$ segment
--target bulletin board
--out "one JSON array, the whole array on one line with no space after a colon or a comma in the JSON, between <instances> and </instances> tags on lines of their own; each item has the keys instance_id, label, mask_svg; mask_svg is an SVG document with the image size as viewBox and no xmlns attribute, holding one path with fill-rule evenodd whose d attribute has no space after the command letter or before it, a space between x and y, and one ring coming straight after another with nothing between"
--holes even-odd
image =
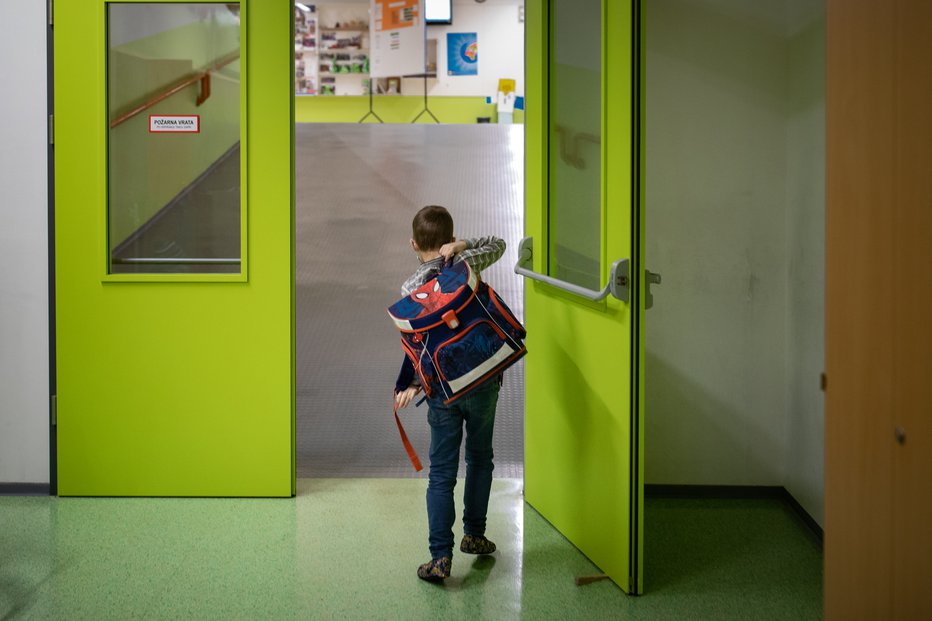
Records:
<instances>
[{"instance_id":1,"label":"bulletin board","mask_svg":"<svg viewBox=\"0 0 932 621\"><path fill-rule=\"evenodd\" d=\"M371 0L370 41L370 74L372 78L422 74L425 70L425 33L424 0Z\"/></svg>"}]
</instances>

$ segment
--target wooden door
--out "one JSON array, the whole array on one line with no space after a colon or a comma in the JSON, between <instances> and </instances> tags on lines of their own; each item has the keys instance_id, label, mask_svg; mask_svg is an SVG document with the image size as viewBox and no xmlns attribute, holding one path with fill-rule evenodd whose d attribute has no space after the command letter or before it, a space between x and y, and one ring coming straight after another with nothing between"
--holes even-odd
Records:
<instances>
[{"instance_id":1,"label":"wooden door","mask_svg":"<svg viewBox=\"0 0 932 621\"><path fill-rule=\"evenodd\" d=\"M928 318L932 300L932 132L928 118L932 89L928 60L932 55L932 5L922 0L829 0L827 8L827 153L826 328L825 613L826 619L932 619L932 603L927 592L932 580L932 408L932 323Z\"/></svg>"}]
</instances>

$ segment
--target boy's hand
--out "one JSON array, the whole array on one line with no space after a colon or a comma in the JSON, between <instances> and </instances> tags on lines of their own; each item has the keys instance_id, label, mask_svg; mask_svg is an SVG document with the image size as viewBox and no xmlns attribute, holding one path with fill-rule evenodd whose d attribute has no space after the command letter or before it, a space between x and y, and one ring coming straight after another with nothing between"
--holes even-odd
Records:
<instances>
[{"instance_id":1,"label":"boy's hand","mask_svg":"<svg viewBox=\"0 0 932 621\"><path fill-rule=\"evenodd\" d=\"M463 241L455 241L442 245L438 253L443 257L445 261L449 261L457 254L467 249L467 244Z\"/></svg>"},{"instance_id":2,"label":"boy's hand","mask_svg":"<svg viewBox=\"0 0 932 621\"><path fill-rule=\"evenodd\" d=\"M407 407L420 390L420 387L416 386L412 386L402 391L395 394L395 403L396 409L403 409Z\"/></svg>"}]
</instances>

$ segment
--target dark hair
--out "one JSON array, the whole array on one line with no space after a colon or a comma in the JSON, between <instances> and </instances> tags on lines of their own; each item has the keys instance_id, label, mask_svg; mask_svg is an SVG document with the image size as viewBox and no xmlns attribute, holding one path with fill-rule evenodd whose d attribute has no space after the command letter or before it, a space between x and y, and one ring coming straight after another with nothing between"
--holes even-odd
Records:
<instances>
[{"instance_id":1,"label":"dark hair","mask_svg":"<svg viewBox=\"0 0 932 621\"><path fill-rule=\"evenodd\" d=\"M437 250L442 246L452 241L453 237L453 219L445 207L434 205L429 205L419 210L412 221L413 239L421 251L428 251Z\"/></svg>"}]
</instances>

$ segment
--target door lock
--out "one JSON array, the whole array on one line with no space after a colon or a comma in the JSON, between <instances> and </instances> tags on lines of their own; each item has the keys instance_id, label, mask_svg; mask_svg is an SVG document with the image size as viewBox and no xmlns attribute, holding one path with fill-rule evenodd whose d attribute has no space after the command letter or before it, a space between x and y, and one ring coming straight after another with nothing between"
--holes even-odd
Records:
<instances>
[{"instance_id":1,"label":"door lock","mask_svg":"<svg viewBox=\"0 0 932 621\"><path fill-rule=\"evenodd\" d=\"M904 445L906 441L906 433L905 429L899 426L896 426L894 431L896 440L899 445Z\"/></svg>"}]
</instances>

